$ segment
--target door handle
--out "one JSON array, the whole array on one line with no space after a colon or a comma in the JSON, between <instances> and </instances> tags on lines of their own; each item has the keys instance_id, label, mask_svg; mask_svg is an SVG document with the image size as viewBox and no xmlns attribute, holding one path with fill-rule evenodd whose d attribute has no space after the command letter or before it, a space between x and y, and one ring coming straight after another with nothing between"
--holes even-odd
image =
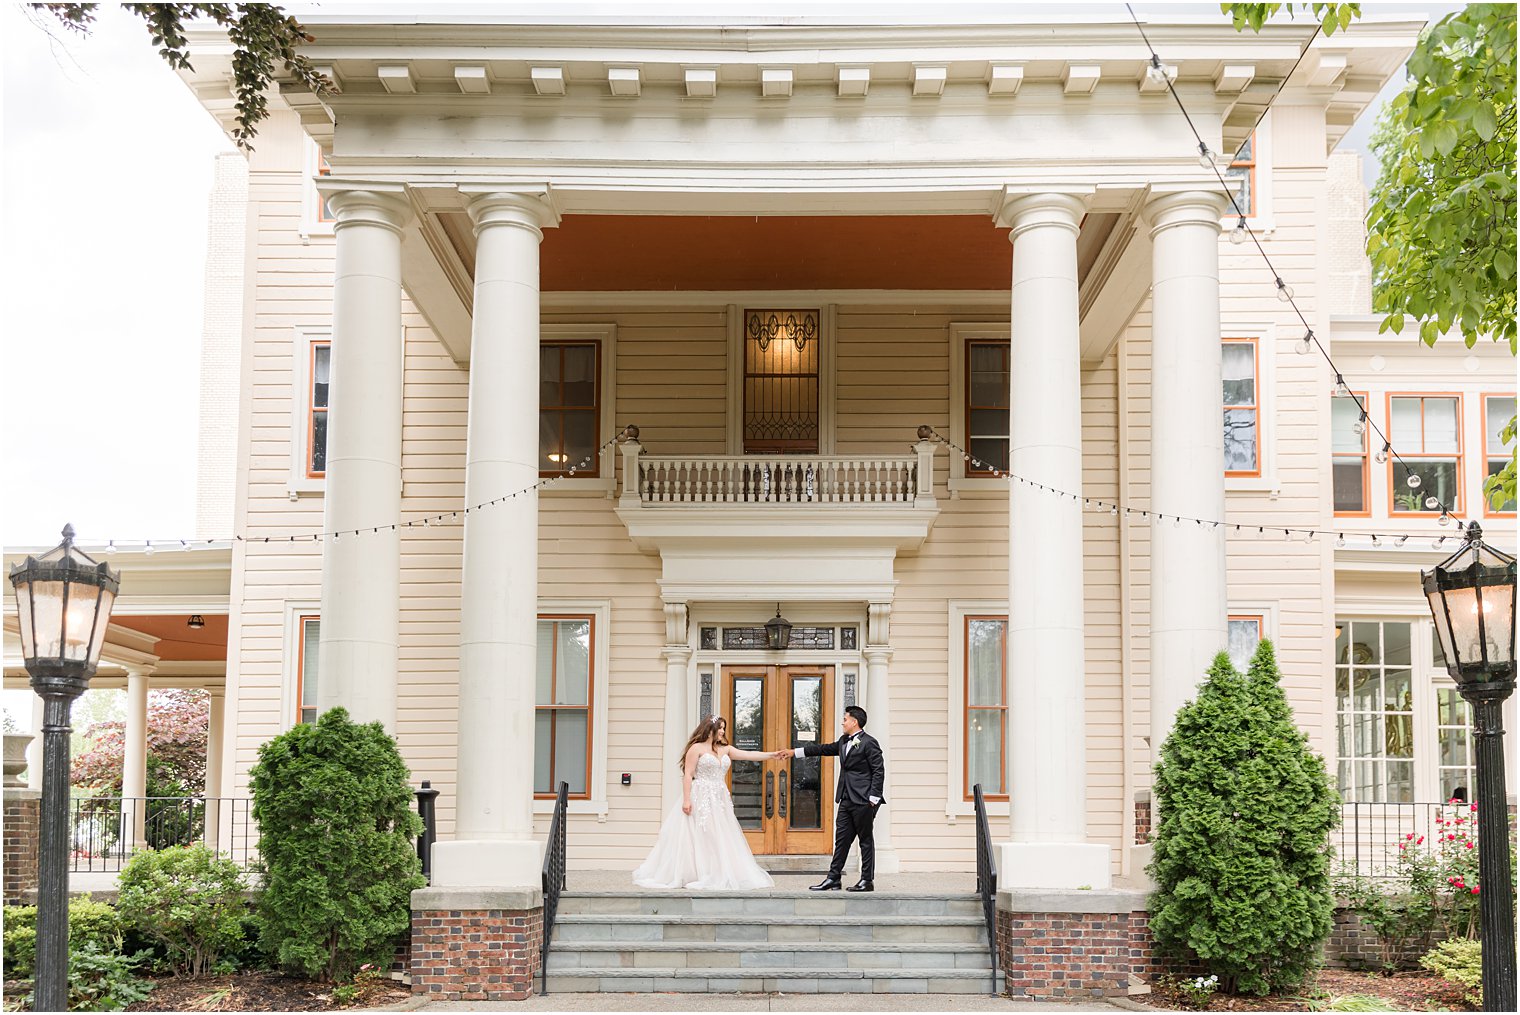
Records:
<instances>
[{"instance_id":1,"label":"door handle","mask_svg":"<svg viewBox=\"0 0 1520 1015\"><path fill-rule=\"evenodd\" d=\"M787 817L788 795L788 788L789 780L787 772L783 772L778 776L779 790L779 816L784 819Z\"/></svg>"},{"instance_id":2,"label":"door handle","mask_svg":"<svg viewBox=\"0 0 1520 1015\"><path fill-rule=\"evenodd\" d=\"M771 818L774 813L774 772L766 772L765 799L765 807L764 812L766 818Z\"/></svg>"}]
</instances>

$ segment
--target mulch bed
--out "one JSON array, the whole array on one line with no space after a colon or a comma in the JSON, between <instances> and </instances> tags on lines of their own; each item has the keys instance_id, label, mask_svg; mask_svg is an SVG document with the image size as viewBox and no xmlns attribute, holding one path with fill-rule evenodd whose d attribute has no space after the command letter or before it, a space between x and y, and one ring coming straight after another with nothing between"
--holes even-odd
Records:
<instances>
[{"instance_id":1,"label":"mulch bed","mask_svg":"<svg viewBox=\"0 0 1520 1015\"><path fill-rule=\"evenodd\" d=\"M391 980L370 981L363 986L358 999L348 1005L341 1005L332 998L333 985L292 978L266 971L249 971L235 975L158 978L152 995L146 1000L130 1007L128 1011L184 1011L217 1012L272 1011L323 1011L341 1008L361 1008L397 1004L411 997L409 987Z\"/></svg>"},{"instance_id":2,"label":"mulch bed","mask_svg":"<svg viewBox=\"0 0 1520 1015\"><path fill-rule=\"evenodd\" d=\"M1460 987L1428 972L1402 972L1387 976L1381 974L1325 968L1314 976L1293 996L1239 997L1214 994L1204 1011L1307 1011L1326 1010L1331 999L1347 995L1373 996L1383 999L1396 1009L1406 1011L1473 1011L1465 1001ZM1175 988L1153 985L1152 994L1135 999L1150 1007L1173 1010L1194 1010Z\"/></svg>"}]
</instances>

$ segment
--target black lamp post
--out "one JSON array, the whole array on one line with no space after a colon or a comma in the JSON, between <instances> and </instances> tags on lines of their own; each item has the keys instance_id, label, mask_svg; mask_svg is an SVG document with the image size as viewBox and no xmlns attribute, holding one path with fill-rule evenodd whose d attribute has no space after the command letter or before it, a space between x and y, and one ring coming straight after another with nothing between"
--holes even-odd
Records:
<instances>
[{"instance_id":1,"label":"black lamp post","mask_svg":"<svg viewBox=\"0 0 1520 1015\"><path fill-rule=\"evenodd\" d=\"M113 602L119 587L119 574L73 548L73 526L64 526L62 544L40 557L29 557L11 570L10 579L16 594L23 657L33 690L44 699L41 816L38 867L38 908L33 1010L66 1012L68 957L67 875L71 710L74 701L86 690L98 664Z\"/></svg>"},{"instance_id":2,"label":"black lamp post","mask_svg":"<svg viewBox=\"0 0 1520 1015\"><path fill-rule=\"evenodd\" d=\"M789 646L790 636L793 624L781 616L778 602L776 615L765 624L768 647L773 650L783 650Z\"/></svg>"},{"instance_id":3,"label":"black lamp post","mask_svg":"<svg viewBox=\"0 0 1520 1015\"><path fill-rule=\"evenodd\" d=\"M1516 951L1503 740L1502 706L1516 687L1515 642L1516 559L1483 543L1480 525L1472 523L1467 526L1465 546L1421 578L1450 675L1473 710L1476 762L1480 881L1480 922L1482 937L1482 990L1485 1011L1516 1011Z\"/></svg>"}]
</instances>

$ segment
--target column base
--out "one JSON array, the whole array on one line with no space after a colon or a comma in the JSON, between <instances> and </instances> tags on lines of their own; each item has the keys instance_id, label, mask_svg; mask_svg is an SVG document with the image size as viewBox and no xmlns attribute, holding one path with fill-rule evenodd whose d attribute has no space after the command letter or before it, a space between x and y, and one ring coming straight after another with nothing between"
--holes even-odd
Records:
<instances>
[{"instance_id":1,"label":"column base","mask_svg":"<svg viewBox=\"0 0 1520 1015\"><path fill-rule=\"evenodd\" d=\"M543 934L543 899L539 889L468 889L431 887L413 892L409 967L412 992L431 1001L522 1001L531 996L541 967Z\"/></svg>"},{"instance_id":2,"label":"column base","mask_svg":"<svg viewBox=\"0 0 1520 1015\"><path fill-rule=\"evenodd\" d=\"M875 874L878 879L883 875L897 874L901 872L901 865L900 854L896 847L889 847L883 848L878 845L875 855ZM854 860L858 867L858 851Z\"/></svg>"},{"instance_id":3,"label":"column base","mask_svg":"<svg viewBox=\"0 0 1520 1015\"><path fill-rule=\"evenodd\" d=\"M1153 859L1155 846L1151 843L1128 846L1129 871L1128 880L1130 885L1136 889L1148 892L1155 891L1156 885L1146 870Z\"/></svg>"},{"instance_id":4,"label":"column base","mask_svg":"<svg viewBox=\"0 0 1520 1015\"><path fill-rule=\"evenodd\" d=\"M509 888L542 890L543 845L534 840L450 840L434 842L432 853L432 887L480 889Z\"/></svg>"},{"instance_id":5,"label":"column base","mask_svg":"<svg viewBox=\"0 0 1520 1015\"><path fill-rule=\"evenodd\" d=\"M1037 889L1105 890L1111 887L1111 850L1108 845L1096 843L1041 843L1011 842L1002 844L998 875L998 889L1032 888Z\"/></svg>"}]
</instances>

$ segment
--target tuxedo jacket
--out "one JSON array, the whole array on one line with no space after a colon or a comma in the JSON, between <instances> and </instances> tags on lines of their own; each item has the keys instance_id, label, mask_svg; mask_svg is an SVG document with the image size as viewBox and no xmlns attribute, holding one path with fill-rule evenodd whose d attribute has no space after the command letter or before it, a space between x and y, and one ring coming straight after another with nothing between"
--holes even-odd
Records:
<instances>
[{"instance_id":1,"label":"tuxedo jacket","mask_svg":"<svg viewBox=\"0 0 1520 1015\"><path fill-rule=\"evenodd\" d=\"M868 805L873 795L881 803L886 803L883 795L885 770L883 753L877 740L863 731L854 738L856 742L848 751L844 751L846 741L853 738L841 737L837 742L803 745L804 757L840 757L835 802L847 802L857 805Z\"/></svg>"}]
</instances>

